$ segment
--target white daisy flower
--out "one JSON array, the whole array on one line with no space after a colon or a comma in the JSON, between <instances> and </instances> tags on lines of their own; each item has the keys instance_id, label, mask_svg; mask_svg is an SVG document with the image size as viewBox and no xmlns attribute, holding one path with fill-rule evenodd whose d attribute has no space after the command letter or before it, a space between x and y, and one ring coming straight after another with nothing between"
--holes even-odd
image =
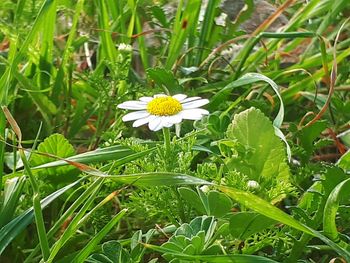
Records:
<instances>
[{"instance_id":1,"label":"white daisy flower","mask_svg":"<svg viewBox=\"0 0 350 263\"><path fill-rule=\"evenodd\" d=\"M187 96L183 94L179 94L172 96L162 94L158 94L151 97L142 97L137 101L127 101L120 104L116 107L123 109L134 110L136 111L126 114L122 119L124 122L129 121L134 121L133 127L138 127L148 123L149 130L157 131L165 127L171 127L172 125L180 123L183 119L194 120L200 120L204 115L208 115L209 111L199 108L200 107L209 103L209 100L198 97L191 97L187 98Z\"/></svg>"}]
</instances>

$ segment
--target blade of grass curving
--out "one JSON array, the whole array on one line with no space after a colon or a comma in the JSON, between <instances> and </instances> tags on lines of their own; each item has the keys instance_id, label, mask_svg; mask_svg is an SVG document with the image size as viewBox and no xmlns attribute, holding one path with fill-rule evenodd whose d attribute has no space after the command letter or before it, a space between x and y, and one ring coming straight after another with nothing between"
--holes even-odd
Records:
<instances>
[{"instance_id":1,"label":"blade of grass curving","mask_svg":"<svg viewBox=\"0 0 350 263\"><path fill-rule=\"evenodd\" d=\"M340 240L340 238L336 224L336 219L337 213L339 206L340 200L345 197L347 197L350 190L350 179L347 179L336 186L333 190L329 196L325 205L323 216L323 226L324 234L332 240L337 243L345 249L349 250L350 245Z\"/></svg>"},{"instance_id":2,"label":"blade of grass curving","mask_svg":"<svg viewBox=\"0 0 350 263\"><path fill-rule=\"evenodd\" d=\"M165 254L169 254L175 257L175 258L184 260L192 262L201 262L226 263L230 262L239 263L278 263L271 259L259 256L251 255L242 255L238 254L226 255L193 255L182 253L178 251L171 249L159 246L148 244L143 244L145 247L156 251Z\"/></svg>"},{"instance_id":3,"label":"blade of grass curving","mask_svg":"<svg viewBox=\"0 0 350 263\"><path fill-rule=\"evenodd\" d=\"M312 236L317 237L328 245L348 262L350 259L350 252L344 249L317 231L301 223L295 219L278 208L272 205L266 201L255 195L251 193L242 191L234 188L222 186L217 186L218 188L232 198L246 207L255 211L263 215L280 222L291 227L301 231Z\"/></svg>"},{"instance_id":4,"label":"blade of grass curving","mask_svg":"<svg viewBox=\"0 0 350 263\"><path fill-rule=\"evenodd\" d=\"M79 253L73 260L73 262L84 262L85 260L89 255L101 241L121 219L126 213L128 209L123 209L116 215L103 227L101 231L94 235L92 239L90 241Z\"/></svg>"},{"instance_id":5,"label":"blade of grass curving","mask_svg":"<svg viewBox=\"0 0 350 263\"><path fill-rule=\"evenodd\" d=\"M0 105L4 106L8 105L8 96L11 82L13 77L12 72L16 70L18 65L27 51L29 46L33 41L38 32L40 26L43 22L43 19L53 2L52 0L46 0L42 5L40 10L37 15L32 27L28 33L26 37L18 51L17 50L18 47L16 37L10 38L10 43L9 58L10 66L6 68L0 79ZM5 149L5 144L0 142L0 178L2 181L3 173L3 169ZM6 120L4 114L0 111L0 136L5 138L5 134ZM23 8L22 4L25 2L19 1L17 7L21 9ZM16 18L20 17L21 10L18 12Z\"/></svg>"},{"instance_id":6,"label":"blade of grass curving","mask_svg":"<svg viewBox=\"0 0 350 263\"><path fill-rule=\"evenodd\" d=\"M34 208L32 207L17 217L0 229L0 255L5 249L12 241L15 238L33 221L34 217ZM81 178L73 183L62 188L58 190L46 197L41 200L41 208L43 209L60 196L68 190L72 188L86 178Z\"/></svg>"},{"instance_id":7,"label":"blade of grass curving","mask_svg":"<svg viewBox=\"0 0 350 263\"><path fill-rule=\"evenodd\" d=\"M266 82L270 85L279 99L280 103L280 107L277 115L273 122L275 127L280 128L284 118L284 106L282 98L279 91L279 88L275 82L269 78L263 75L256 73L248 73L243 76L235 81L234 81L226 86L213 96L209 105L209 108L212 109L214 108L227 98L234 88L244 85L246 85L261 81Z\"/></svg>"}]
</instances>

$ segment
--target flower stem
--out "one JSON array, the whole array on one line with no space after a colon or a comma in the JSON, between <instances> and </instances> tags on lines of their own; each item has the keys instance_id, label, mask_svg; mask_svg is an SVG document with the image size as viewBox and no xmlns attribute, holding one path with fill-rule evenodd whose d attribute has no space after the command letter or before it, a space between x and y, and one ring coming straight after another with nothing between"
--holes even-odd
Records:
<instances>
[{"instance_id":1,"label":"flower stem","mask_svg":"<svg viewBox=\"0 0 350 263\"><path fill-rule=\"evenodd\" d=\"M164 142L165 150L166 166L166 170L169 171L168 161L170 157L171 149L171 141L170 132L169 128L163 128ZM171 188L177 200L177 206L179 215L182 222L185 222L185 215L183 206L181 198L177 190L177 188L175 185L171 187Z\"/></svg>"},{"instance_id":2,"label":"flower stem","mask_svg":"<svg viewBox=\"0 0 350 263\"><path fill-rule=\"evenodd\" d=\"M166 155L167 159L170 155L171 150L170 139L171 141L170 136L170 132L169 128L163 128L164 143L165 147Z\"/></svg>"}]
</instances>

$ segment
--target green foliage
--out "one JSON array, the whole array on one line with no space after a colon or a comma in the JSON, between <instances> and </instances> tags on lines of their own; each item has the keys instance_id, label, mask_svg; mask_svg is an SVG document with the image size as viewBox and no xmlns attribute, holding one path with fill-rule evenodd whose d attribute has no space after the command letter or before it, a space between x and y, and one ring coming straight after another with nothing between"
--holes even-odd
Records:
<instances>
[{"instance_id":1,"label":"green foliage","mask_svg":"<svg viewBox=\"0 0 350 263\"><path fill-rule=\"evenodd\" d=\"M0 262L7 262L226 262L330 262L336 260L350 262L349 243L349 173L350 169L349 132L350 105L349 94L349 0L274 1L232 0L159 0L78 1L64 0L2 0L0 4L0 113ZM210 104L202 106L211 113L197 121L183 121L163 133L150 131L145 125L136 128L123 121L124 110L117 108L120 103L160 93L172 95L182 93L190 97L208 98Z\"/></svg>"},{"instance_id":2,"label":"green foliage","mask_svg":"<svg viewBox=\"0 0 350 263\"><path fill-rule=\"evenodd\" d=\"M220 253L220 248L218 245L212 244L211 240L214 234L216 227L217 223L213 217L202 216L204 217L198 217L194 219L188 224L187 223L182 225L176 230L174 234L167 242L162 245L163 248L171 249L175 251L190 255L212 254L216 254ZM178 260L174 260L174 257L170 254L167 253L162 256L170 262L179 262Z\"/></svg>"},{"instance_id":3,"label":"green foliage","mask_svg":"<svg viewBox=\"0 0 350 263\"><path fill-rule=\"evenodd\" d=\"M57 160L57 158L51 156L56 156L60 158L65 158L70 157L76 153L73 147L63 135L59 134L54 134L49 137L39 144L38 149L38 153L33 153L31 160L31 166L38 166L52 162ZM76 179L75 172L73 167L57 167L53 168L47 168L43 170L38 171L38 175L40 176L42 180L47 180L52 183L57 184L64 182L68 182L72 181Z\"/></svg>"},{"instance_id":4,"label":"green foliage","mask_svg":"<svg viewBox=\"0 0 350 263\"><path fill-rule=\"evenodd\" d=\"M281 141L274 133L274 129L271 122L258 110L252 108L235 115L232 124L228 127L227 134L227 141L221 142L230 146L231 153L226 160L226 164L229 170L234 170L246 176L250 180L256 181L261 189L257 189L259 195L273 203L279 202L294 190L290 181L290 175L289 168L286 162L285 150Z\"/></svg>"}]
</instances>

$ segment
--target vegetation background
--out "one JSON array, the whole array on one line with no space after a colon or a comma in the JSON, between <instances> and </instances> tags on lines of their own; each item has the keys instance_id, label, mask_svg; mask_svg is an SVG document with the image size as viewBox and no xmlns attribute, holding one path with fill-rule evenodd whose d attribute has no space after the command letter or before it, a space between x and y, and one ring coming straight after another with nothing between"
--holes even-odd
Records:
<instances>
[{"instance_id":1,"label":"vegetation background","mask_svg":"<svg viewBox=\"0 0 350 263\"><path fill-rule=\"evenodd\" d=\"M0 4L0 158L0 262L305 262L350 262L350 197L350 130L349 59L350 53L349 0L238 0L181 0L177 1L125 0L72 1L68 0L3 0ZM210 115L194 123L186 121L171 131L170 140L160 132L152 132L146 126L135 128L121 120L125 112L115 107L120 103L159 93L183 94L208 98Z\"/></svg>"}]
</instances>

